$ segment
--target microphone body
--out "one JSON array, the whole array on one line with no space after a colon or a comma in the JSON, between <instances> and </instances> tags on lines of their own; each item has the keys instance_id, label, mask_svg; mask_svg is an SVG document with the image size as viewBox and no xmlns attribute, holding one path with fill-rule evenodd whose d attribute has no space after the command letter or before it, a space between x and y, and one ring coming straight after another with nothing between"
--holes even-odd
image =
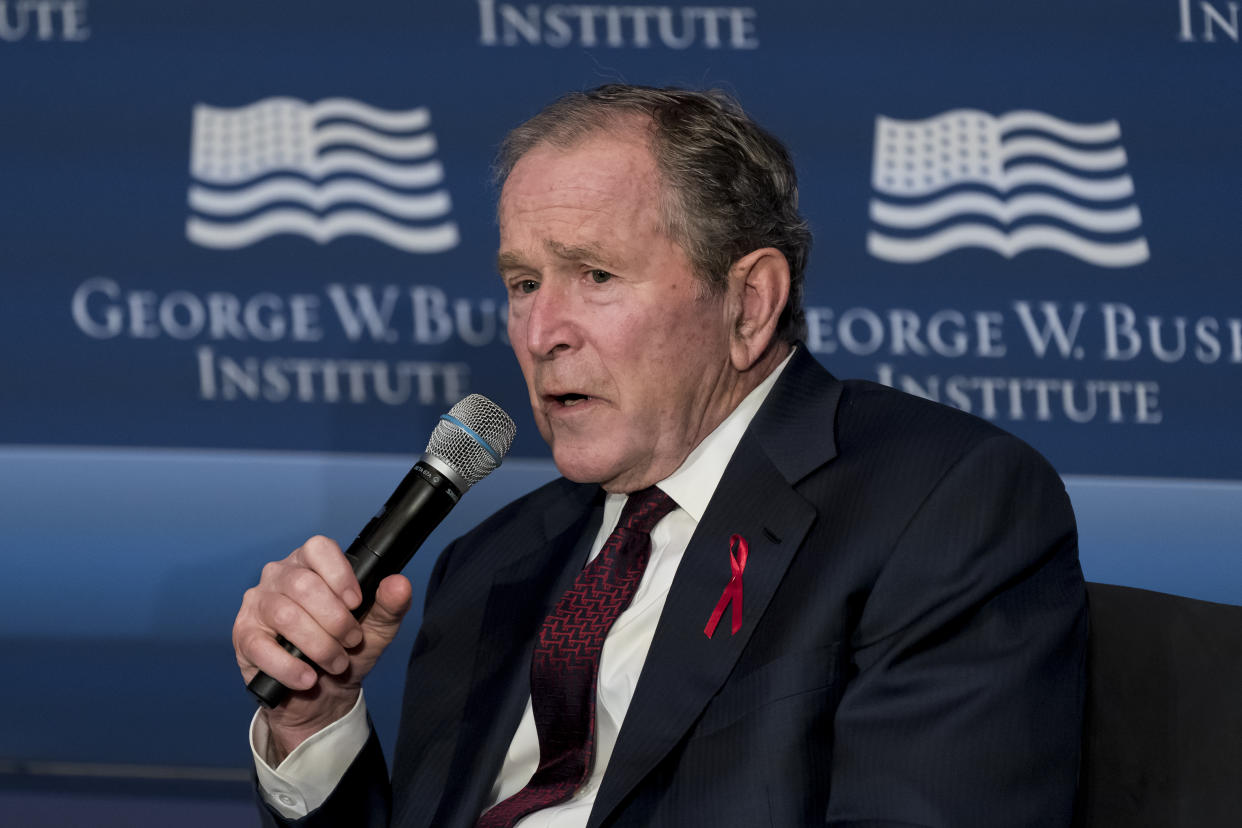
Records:
<instances>
[{"instance_id":1,"label":"microphone body","mask_svg":"<svg viewBox=\"0 0 1242 828\"><path fill-rule=\"evenodd\" d=\"M409 472L378 514L372 518L345 552L359 581L363 597L362 603L352 613L360 620L372 605L378 584L387 576L401 571L412 558L414 553L460 499L461 493L440 473L425 461L420 460Z\"/></svg>"},{"instance_id":2,"label":"microphone body","mask_svg":"<svg viewBox=\"0 0 1242 828\"><path fill-rule=\"evenodd\" d=\"M428 446L427 453L414 465L378 513L366 525L345 552L361 589L362 601L352 614L360 621L373 604L379 583L386 577L401 571L424 541L455 506L464 491L496 467L512 443L515 430L511 420L499 407L479 395L470 395L441 418ZM275 708L287 698L290 689L260 670L246 687L267 708ZM276 639L286 651L319 670L319 666L281 635Z\"/></svg>"}]
</instances>

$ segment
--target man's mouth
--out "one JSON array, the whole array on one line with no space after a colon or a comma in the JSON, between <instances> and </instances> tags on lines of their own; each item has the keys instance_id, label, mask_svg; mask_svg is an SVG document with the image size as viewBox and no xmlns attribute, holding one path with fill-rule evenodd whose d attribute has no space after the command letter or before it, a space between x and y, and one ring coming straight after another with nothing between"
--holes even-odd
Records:
<instances>
[{"instance_id":1,"label":"man's mouth","mask_svg":"<svg viewBox=\"0 0 1242 828\"><path fill-rule=\"evenodd\" d=\"M576 393L568 393L566 394L554 395L554 399L561 405L567 407L571 407L590 399L588 395Z\"/></svg>"}]
</instances>

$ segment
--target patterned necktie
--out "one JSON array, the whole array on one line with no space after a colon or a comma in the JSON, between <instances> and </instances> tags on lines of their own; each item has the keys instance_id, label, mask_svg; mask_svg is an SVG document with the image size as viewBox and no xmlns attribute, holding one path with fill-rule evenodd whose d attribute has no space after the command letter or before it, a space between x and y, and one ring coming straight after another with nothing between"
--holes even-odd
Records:
<instances>
[{"instance_id":1,"label":"patterned necktie","mask_svg":"<svg viewBox=\"0 0 1242 828\"><path fill-rule=\"evenodd\" d=\"M582 571L544 622L536 644L531 669L531 699L540 748L540 765L525 787L482 814L476 828L509 828L526 814L567 800L588 777L594 752L596 687L600 656L606 635L621 612L628 606L639 584L650 553L650 530L677 505L674 501L654 485L629 496L618 523L598 555Z\"/></svg>"}]
</instances>

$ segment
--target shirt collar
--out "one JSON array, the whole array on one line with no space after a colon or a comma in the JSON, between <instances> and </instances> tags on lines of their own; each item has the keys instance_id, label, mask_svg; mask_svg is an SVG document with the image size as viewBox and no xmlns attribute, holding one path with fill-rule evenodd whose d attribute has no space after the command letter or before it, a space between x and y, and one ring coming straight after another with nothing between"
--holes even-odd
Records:
<instances>
[{"instance_id":1,"label":"shirt collar","mask_svg":"<svg viewBox=\"0 0 1242 828\"><path fill-rule=\"evenodd\" d=\"M695 447L675 472L657 484L667 494L697 523L702 519L708 505L741 438L793 355L792 349L790 354L757 386L744 399L712 432ZM606 503L606 516L614 512L618 515L627 495L623 494L609 494Z\"/></svg>"}]
</instances>

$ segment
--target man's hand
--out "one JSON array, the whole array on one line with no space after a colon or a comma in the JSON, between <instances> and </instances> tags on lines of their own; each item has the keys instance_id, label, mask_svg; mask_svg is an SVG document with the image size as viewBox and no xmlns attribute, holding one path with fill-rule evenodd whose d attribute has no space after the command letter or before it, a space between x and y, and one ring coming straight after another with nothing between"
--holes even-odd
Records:
<instances>
[{"instance_id":1,"label":"man's hand","mask_svg":"<svg viewBox=\"0 0 1242 828\"><path fill-rule=\"evenodd\" d=\"M277 764L304 740L346 714L356 703L362 681L397 633L402 618L411 605L412 588L408 579L398 573L381 580L374 604L360 624L350 612L361 604L359 583L336 541L315 535L282 561L271 562L264 567L259 584L245 592L233 629L235 653L243 679L248 683L260 669L294 691L280 707L265 711L272 735L271 759ZM325 671L322 675L284 650L275 639L282 634Z\"/></svg>"}]
</instances>

